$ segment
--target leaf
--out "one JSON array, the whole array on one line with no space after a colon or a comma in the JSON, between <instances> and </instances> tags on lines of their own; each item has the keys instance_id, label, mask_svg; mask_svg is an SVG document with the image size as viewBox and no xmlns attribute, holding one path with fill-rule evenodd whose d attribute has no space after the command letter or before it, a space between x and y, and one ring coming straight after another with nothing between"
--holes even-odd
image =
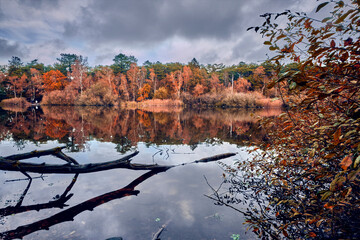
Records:
<instances>
[{"instance_id":1,"label":"leaf","mask_svg":"<svg viewBox=\"0 0 360 240\"><path fill-rule=\"evenodd\" d=\"M350 154L345 157L343 159L340 164L340 165L343 170L347 170L347 169L352 163L352 154Z\"/></svg>"},{"instance_id":2,"label":"leaf","mask_svg":"<svg viewBox=\"0 0 360 240\"><path fill-rule=\"evenodd\" d=\"M351 182L355 180L357 176L360 172L360 167L358 170L350 172L348 175L348 180Z\"/></svg>"},{"instance_id":3,"label":"leaf","mask_svg":"<svg viewBox=\"0 0 360 240\"><path fill-rule=\"evenodd\" d=\"M331 182L330 187L330 191L334 192L335 191L339 189L343 184L345 181L346 183L346 178L343 176L339 176L337 177Z\"/></svg>"},{"instance_id":4,"label":"leaf","mask_svg":"<svg viewBox=\"0 0 360 240\"><path fill-rule=\"evenodd\" d=\"M322 195L321 200L324 201L325 200L332 195L332 192L331 191L327 191Z\"/></svg>"},{"instance_id":5,"label":"leaf","mask_svg":"<svg viewBox=\"0 0 360 240\"><path fill-rule=\"evenodd\" d=\"M323 2L325 3L321 3L320 6L319 4L316 10L316 12L320 11L322 8L326 6L329 2Z\"/></svg>"},{"instance_id":6,"label":"leaf","mask_svg":"<svg viewBox=\"0 0 360 240\"><path fill-rule=\"evenodd\" d=\"M313 238L315 238L317 236L316 233L312 232L309 232L309 236Z\"/></svg>"},{"instance_id":7,"label":"leaf","mask_svg":"<svg viewBox=\"0 0 360 240\"><path fill-rule=\"evenodd\" d=\"M267 45L272 45L272 44L270 41L266 41L262 44Z\"/></svg>"},{"instance_id":8,"label":"leaf","mask_svg":"<svg viewBox=\"0 0 360 240\"><path fill-rule=\"evenodd\" d=\"M282 231L284 236L286 237L290 237L289 236L286 230L284 230Z\"/></svg>"},{"instance_id":9,"label":"leaf","mask_svg":"<svg viewBox=\"0 0 360 240\"><path fill-rule=\"evenodd\" d=\"M277 47L271 46L270 45L269 50L273 51L279 48Z\"/></svg>"},{"instance_id":10,"label":"leaf","mask_svg":"<svg viewBox=\"0 0 360 240\"><path fill-rule=\"evenodd\" d=\"M334 40L332 40L330 44L331 47L334 48L336 47L336 44Z\"/></svg>"},{"instance_id":11,"label":"leaf","mask_svg":"<svg viewBox=\"0 0 360 240\"><path fill-rule=\"evenodd\" d=\"M296 82L291 82L289 86L289 88L290 90L295 89L297 85Z\"/></svg>"},{"instance_id":12,"label":"leaf","mask_svg":"<svg viewBox=\"0 0 360 240\"><path fill-rule=\"evenodd\" d=\"M327 203L323 206L327 209L328 209L332 210L335 206L334 205L330 203Z\"/></svg>"},{"instance_id":13,"label":"leaf","mask_svg":"<svg viewBox=\"0 0 360 240\"><path fill-rule=\"evenodd\" d=\"M360 162L360 154L356 159L354 163L354 168L356 168Z\"/></svg>"},{"instance_id":14,"label":"leaf","mask_svg":"<svg viewBox=\"0 0 360 240\"><path fill-rule=\"evenodd\" d=\"M333 23L338 24L344 21L345 19L352 11L348 11L348 12L339 17L339 18Z\"/></svg>"},{"instance_id":15,"label":"leaf","mask_svg":"<svg viewBox=\"0 0 360 240\"><path fill-rule=\"evenodd\" d=\"M347 46L352 44L353 43L353 39L349 37L349 38L344 41L344 46Z\"/></svg>"},{"instance_id":16,"label":"leaf","mask_svg":"<svg viewBox=\"0 0 360 240\"><path fill-rule=\"evenodd\" d=\"M322 22L326 22L330 20L331 19L333 18L331 17L327 17L323 19Z\"/></svg>"},{"instance_id":17,"label":"leaf","mask_svg":"<svg viewBox=\"0 0 360 240\"><path fill-rule=\"evenodd\" d=\"M336 132L335 132L333 136L334 138L334 144L335 146L339 144L340 140L339 141L341 134L341 128L338 128Z\"/></svg>"}]
</instances>

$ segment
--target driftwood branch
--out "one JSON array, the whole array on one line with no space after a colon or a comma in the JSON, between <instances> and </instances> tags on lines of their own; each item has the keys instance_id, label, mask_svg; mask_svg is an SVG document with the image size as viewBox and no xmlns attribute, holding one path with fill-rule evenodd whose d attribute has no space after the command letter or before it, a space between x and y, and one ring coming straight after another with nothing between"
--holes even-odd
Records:
<instances>
[{"instance_id":1,"label":"driftwood branch","mask_svg":"<svg viewBox=\"0 0 360 240\"><path fill-rule=\"evenodd\" d=\"M95 172L118 168L122 168L134 170L149 170L173 167L179 165L173 165L167 166L155 164L141 164L131 163L131 158L137 155L139 152L137 151L117 160L100 163L78 164L76 160L68 156L61 151L61 147L43 151L35 151L28 153L9 156L0 158L0 170L28 172L41 173L59 173L64 174L87 173ZM69 163L63 165L47 164L43 163L39 164L33 163L26 163L20 162L20 160L35 157L45 156L46 155L52 155L65 160ZM225 153L202 159L189 163L179 164L184 165L194 163L207 162L214 161L230 157L236 155L235 153Z\"/></svg>"},{"instance_id":2,"label":"driftwood branch","mask_svg":"<svg viewBox=\"0 0 360 240\"><path fill-rule=\"evenodd\" d=\"M36 157L38 157L38 158L42 156L52 155L61 159L64 160L69 163L78 164L78 162L74 159L64 154L61 150L67 147L57 147L55 148L50 149L46 150L35 150L27 153L11 155L6 157L0 157L0 161L6 160L9 161L16 161L28 159Z\"/></svg>"}]
</instances>

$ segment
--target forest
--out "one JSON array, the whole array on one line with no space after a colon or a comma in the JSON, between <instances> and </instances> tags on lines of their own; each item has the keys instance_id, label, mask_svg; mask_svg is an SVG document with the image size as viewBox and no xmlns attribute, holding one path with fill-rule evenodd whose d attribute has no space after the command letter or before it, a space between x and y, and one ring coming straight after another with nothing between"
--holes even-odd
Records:
<instances>
[{"instance_id":1,"label":"forest","mask_svg":"<svg viewBox=\"0 0 360 240\"><path fill-rule=\"evenodd\" d=\"M201 65L194 57L188 64L176 63L146 62L139 66L135 57L120 53L113 58L113 65L90 67L87 62L87 58L76 54L62 53L53 65L46 66L36 59L28 63L24 64L19 57L14 56L9 60L7 65L1 67L0 76L0 100L6 99L2 104L11 105L25 105L29 103L40 103L46 105L86 105L117 106L121 103L139 102L158 99L162 100L171 99L165 104L203 105L213 107L249 107L280 106L281 102L277 100L278 94L276 90L267 89L267 85L275 78L275 65L264 62L260 65L241 62L237 65L229 66L222 64L213 64ZM290 64L284 67L284 71L296 68L296 64ZM160 101L154 101L154 105Z\"/></svg>"},{"instance_id":2,"label":"forest","mask_svg":"<svg viewBox=\"0 0 360 240\"><path fill-rule=\"evenodd\" d=\"M218 205L226 206L242 214L248 227L261 239L360 239L360 59L360 0L340 1L321 1L311 17L304 13L287 10L277 13L263 13L263 24L248 28L264 37L264 45L269 46L270 60L260 64L249 64L242 62L236 65L212 64L202 65L195 58L187 64L175 63L146 62L140 67L135 57L120 53L114 57L112 65L89 67L85 57L66 53L61 54L56 63L48 67L36 60L24 64L19 57L12 57L0 72L0 96L3 106L36 104L49 105L134 106L129 112L118 112L104 117L109 108L72 112L51 110L52 106L45 106L43 115L12 113L10 120L4 120L0 130L4 136L11 131L16 136L24 133L28 139L72 139L79 145L84 143L84 131L90 135L118 143L119 151L139 141L171 142L188 144L195 147L197 142L212 139L224 139L230 142L228 134L235 134L236 144L249 146L247 150L251 157L244 159L240 158L230 164L218 163L224 169L223 180L219 187L212 187L212 194L206 195ZM229 118L222 112L215 118L210 118L208 113L200 110L193 115L158 112L151 114L136 107L145 102L150 105L160 104L214 107L283 107L280 113L264 116L257 121L242 121L238 118ZM196 129L202 129L196 137L189 137ZM122 126L119 120L130 122L127 126Z\"/></svg>"}]
</instances>

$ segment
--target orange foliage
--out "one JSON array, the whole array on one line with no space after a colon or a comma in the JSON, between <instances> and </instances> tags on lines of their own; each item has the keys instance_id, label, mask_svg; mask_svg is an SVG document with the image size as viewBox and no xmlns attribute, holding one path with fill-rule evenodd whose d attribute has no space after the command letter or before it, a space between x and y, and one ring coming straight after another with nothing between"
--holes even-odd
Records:
<instances>
[{"instance_id":1,"label":"orange foliage","mask_svg":"<svg viewBox=\"0 0 360 240\"><path fill-rule=\"evenodd\" d=\"M50 71L43 74L44 87L45 91L50 92L50 91L59 90L63 90L68 83L66 76L62 74L59 70L50 70Z\"/></svg>"},{"instance_id":2,"label":"orange foliage","mask_svg":"<svg viewBox=\"0 0 360 240\"><path fill-rule=\"evenodd\" d=\"M196 96L198 96L204 93L205 88L202 84L198 84L194 87L193 94Z\"/></svg>"},{"instance_id":3,"label":"orange foliage","mask_svg":"<svg viewBox=\"0 0 360 240\"><path fill-rule=\"evenodd\" d=\"M138 96L137 101L142 101L149 98L149 95L151 90L151 86L149 84L145 84L142 88L139 89L139 94L138 92L139 98Z\"/></svg>"},{"instance_id":4,"label":"orange foliage","mask_svg":"<svg viewBox=\"0 0 360 240\"><path fill-rule=\"evenodd\" d=\"M247 92L251 86L251 84L247 79L243 78L240 78L234 82L234 90L237 92Z\"/></svg>"},{"instance_id":5,"label":"orange foliage","mask_svg":"<svg viewBox=\"0 0 360 240\"><path fill-rule=\"evenodd\" d=\"M45 131L46 135L52 138L59 139L61 139L67 135L70 131L71 127L62 120L49 119L51 118L47 119L46 124Z\"/></svg>"}]
</instances>

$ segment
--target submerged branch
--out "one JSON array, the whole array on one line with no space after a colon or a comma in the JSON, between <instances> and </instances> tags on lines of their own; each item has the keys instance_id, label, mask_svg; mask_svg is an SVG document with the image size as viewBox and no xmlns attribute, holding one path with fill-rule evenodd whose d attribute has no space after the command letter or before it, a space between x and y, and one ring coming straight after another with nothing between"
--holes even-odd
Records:
<instances>
[{"instance_id":1,"label":"submerged branch","mask_svg":"<svg viewBox=\"0 0 360 240\"><path fill-rule=\"evenodd\" d=\"M102 171L118 168L122 168L134 170L150 170L167 168L194 163L207 162L214 161L230 157L236 155L235 153L226 153L200 159L193 162L176 165L164 166L156 164L141 164L131 163L131 158L137 155L139 152L137 151L117 160L101 163L79 164L73 159L62 152L60 147L43 151L33 151L29 153L14 155L7 157L1 157L0 162L0 170L28 172L42 173L59 173L64 174L87 173ZM45 156L46 155L53 155L64 160L67 159L68 164L59 165L42 163L40 164L19 162L19 160L35 157ZM68 163L70 161L75 164Z\"/></svg>"}]
</instances>

